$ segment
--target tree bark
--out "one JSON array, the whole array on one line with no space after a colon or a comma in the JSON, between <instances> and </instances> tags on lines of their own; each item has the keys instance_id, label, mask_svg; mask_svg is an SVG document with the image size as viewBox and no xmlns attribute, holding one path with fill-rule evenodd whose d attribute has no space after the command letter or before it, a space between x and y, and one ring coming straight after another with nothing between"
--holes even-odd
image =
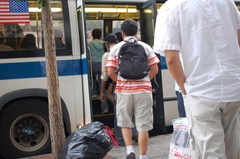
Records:
<instances>
[{"instance_id":1,"label":"tree bark","mask_svg":"<svg viewBox=\"0 0 240 159\"><path fill-rule=\"evenodd\" d=\"M44 6L42 6L42 22L44 34L44 45L45 51L46 65L46 69L48 88L48 94L49 112L49 116L50 134L51 138L52 156L53 159L60 159L60 155L62 147L65 141L64 127L63 124L62 111L60 99L59 82L57 69L56 54L56 46L54 38L53 26L51 13L51 9L49 0L46 0L48 5Z\"/></svg>"}]
</instances>

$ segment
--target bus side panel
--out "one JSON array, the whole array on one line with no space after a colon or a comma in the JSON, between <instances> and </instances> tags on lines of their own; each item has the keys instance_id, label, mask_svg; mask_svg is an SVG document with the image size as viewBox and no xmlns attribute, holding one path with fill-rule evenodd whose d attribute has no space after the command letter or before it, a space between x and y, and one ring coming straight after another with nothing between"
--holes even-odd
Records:
<instances>
[{"instance_id":1,"label":"bus side panel","mask_svg":"<svg viewBox=\"0 0 240 159\"><path fill-rule=\"evenodd\" d=\"M175 89L175 83L167 68L165 58L161 56L161 60L162 74L162 82L163 88L164 102L165 120L166 126L171 126L172 124L171 120L175 119L179 117L178 112L177 101L171 98L175 98L176 98ZM168 100L170 97L171 99L172 100Z\"/></svg>"}]
</instances>

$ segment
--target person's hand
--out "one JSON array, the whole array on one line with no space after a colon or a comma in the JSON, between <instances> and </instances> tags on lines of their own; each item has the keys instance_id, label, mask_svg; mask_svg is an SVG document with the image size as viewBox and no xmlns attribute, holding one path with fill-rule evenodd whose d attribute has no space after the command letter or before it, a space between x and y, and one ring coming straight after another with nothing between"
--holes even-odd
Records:
<instances>
[{"instance_id":1,"label":"person's hand","mask_svg":"<svg viewBox=\"0 0 240 159\"><path fill-rule=\"evenodd\" d=\"M105 102L105 94L104 93L100 93L100 100L101 102Z\"/></svg>"},{"instance_id":2,"label":"person's hand","mask_svg":"<svg viewBox=\"0 0 240 159\"><path fill-rule=\"evenodd\" d=\"M183 89L179 89L179 93L180 93L184 95L186 95L186 91L185 88Z\"/></svg>"}]
</instances>

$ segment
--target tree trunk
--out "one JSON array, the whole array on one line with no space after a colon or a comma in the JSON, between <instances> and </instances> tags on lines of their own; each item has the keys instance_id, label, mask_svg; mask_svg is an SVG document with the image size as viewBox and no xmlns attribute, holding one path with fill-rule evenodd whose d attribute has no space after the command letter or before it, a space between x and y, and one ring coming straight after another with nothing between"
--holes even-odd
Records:
<instances>
[{"instance_id":1,"label":"tree trunk","mask_svg":"<svg viewBox=\"0 0 240 159\"><path fill-rule=\"evenodd\" d=\"M49 0L46 0L48 5L44 6L42 6L42 22L44 34L44 46L45 50L46 66L46 70L48 86L48 95L49 111L49 115L50 133L51 139L52 155L53 159L60 159L60 153L65 140L65 137L63 123L62 112L60 98L59 84L57 68L56 59L56 44L55 44L53 28L50 4Z\"/></svg>"}]
</instances>

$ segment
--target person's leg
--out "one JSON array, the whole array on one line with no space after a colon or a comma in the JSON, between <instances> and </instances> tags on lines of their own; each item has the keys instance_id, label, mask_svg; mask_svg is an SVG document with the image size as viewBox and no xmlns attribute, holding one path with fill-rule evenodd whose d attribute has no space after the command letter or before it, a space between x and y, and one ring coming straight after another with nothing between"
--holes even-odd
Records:
<instances>
[{"instance_id":1,"label":"person's leg","mask_svg":"<svg viewBox=\"0 0 240 159\"><path fill-rule=\"evenodd\" d=\"M117 111L117 125L122 128L122 133L125 144L127 151L127 155L130 155L131 152L134 152L132 145L132 135L131 128L135 127L134 126L134 123L132 122L133 106L133 100L132 95L117 94L117 103L116 107Z\"/></svg>"},{"instance_id":2,"label":"person's leg","mask_svg":"<svg viewBox=\"0 0 240 159\"><path fill-rule=\"evenodd\" d=\"M115 100L114 103L114 114L115 112L114 121L114 126L115 132L119 146L124 146L124 141L122 135L121 129L118 125L117 127L117 119L116 106L116 102ZM116 101L117 96L115 93L115 99Z\"/></svg>"},{"instance_id":3,"label":"person's leg","mask_svg":"<svg viewBox=\"0 0 240 159\"><path fill-rule=\"evenodd\" d=\"M91 92L92 97L95 98L97 97L97 85L96 76L93 75L93 84Z\"/></svg>"},{"instance_id":4,"label":"person's leg","mask_svg":"<svg viewBox=\"0 0 240 159\"><path fill-rule=\"evenodd\" d=\"M147 154L148 142L149 136L148 131L139 131L138 134L139 150L140 148L139 152L140 150L140 155L146 155Z\"/></svg>"},{"instance_id":5,"label":"person's leg","mask_svg":"<svg viewBox=\"0 0 240 159\"><path fill-rule=\"evenodd\" d=\"M97 77L97 84L98 86L97 89L98 87L97 92L99 93L101 89L101 77L100 79L101 75L101 62L95 62L94 67L94 72L96 73ZM108 101L106 100L105 102L101 102L101 112L104 113L108 113Z\"/></svg>"},{"instance_id":6,"label":"person's leg","mask_svg":"<svg viewBox=\"0 0 240 159\"><path fill-rule=\"evenodd\" d=\"M185 109L184 104L183 98L181 93L178 92L180 91L175 91L177 98L178 107L179 117L186 117Z\"/></svg>"},{"instance_id":7,"label":"person's leg","mask_svg":"<svg viewBox=\"0 0 240 159\"><path fill-rule=\"evenodd\" d=\"M124 142L121 130L121 127L117 126L117 120L113 121L115 122L114 125L116 135L119 146L124 146L125 145Z\"/></svg>"},{"instance_id":8,"label":"person's leg","mask_svg":"<svg viewBox=\"0 0 240 159\"><path fill-rule=\"evenodd\" d=\"M95 97L93 98L96 98L97 92L97 66L96 62L92 62L92 77L93 85L91 91L91 95Z\"/></svg>"},{"instance_id":9,"label":"person's leg","mask_svg":"<svg viewBox=\"0 0 240 159\"><path fill-rule=\"evenodd\" d=\"M106 97L114 106L114 102L113 91L113 84L112 83L110 84L109 85L106 91Z\"/></svg>"},{"instance_id":10,"label":"person's leg","mask_svg":"<svg viewBox=\"0 0 240 159\"><path fill-rule=\"evenodd\" d=\"M136 126L131 129L132 135L132 141L133 139L135 143L138 143L138 132L136 128ZM120 135L118 132L119 139L121 144L121 140L123 140L122 133ZM132 118L133 123L135 123L135 119L134 114ZM119 128L120 127L116 128L119 129ZM121 131L121 128L120 129Z\"/></svg>"},{"instance_id":11,"label":"person's leg","mask_svg":"<svg viewBox=\"0 0 240 159\"><path fill-rule=\"evenodd\" d=\"M222 110L222 120L224 128L225 133L225 137L226 153L228 159L240 159L240 118L240 102L234 102L230 103L226 103Z\"/></svg>"},{"instance_id":12,"label":"person's leg","mask_svg":"<svg viewBox=\"0 0 240 159\"><path fill-rule=\"evenodd\" d=\"M153 128L153 123L152 104L153 106L152 94L150 93L140 93L142 94L138 94L134 95L134 112L137 130L138 132L138 141L139 145L140 155L144 156L147 154L148 140L149 139L148 132L150 130Z\"/></svg>"},{"instance_id":13,"label":"person's leg","mask_svg":"<svg viewBox=\"0 0 240 159\"><path fill-rule=\"evenodd\" d=\"M209 102L204 101L196 97L195 97L187 95L183 97L185 98L184 99L187 116L189 122L190 134L190 143L192 147L193 153L193 158L196 159L226 159L225 152L224 136L224 132L221 119L221 108L222 104L221 103Z\"/></svg>"},{"instance_id":14,"label":"person's leg","mask_svg":"<svg viewBox=\"0 0 240 159\"><path fill-rule=\"evenodd\" d=\"M131 128L123 127L121 129L123 138L124 140L125 146L133 145L132 144L132 133Z\"/></svg>"},{"instance_id":15,"label":"person's leg","mask_svg":"<svg viewBox=\"0 0 240 159\"><path fill-rule=\"evenodd\" d=\"M109 111L108 104L108 100L106 98L105 102L101 102L101 113L108 113Z\"/></svg>"},{"instance_id":16,"label":"person's leg","mask_svg":"<svg viewBox=\"0 0 240 159\"><path fill-rule=\"evenodd\" d=\"M96 62L95 67L95 72L97 75L97 80L98 88L98 92L100 92L101 88L101 62Z\"/></svg>"},{"instance_id":17,"label":"person's leg","mask_svg":"<svg viewBox=\"0 0 240 159\"><path fill-rule=\"evenodd\" d=\"M132 139L136 142L138 142L138 132L136 128L136 126L132 128ZM135 117L133 114L132 119L132 120L135 125Z\"/></svg>"}]
</instances>

